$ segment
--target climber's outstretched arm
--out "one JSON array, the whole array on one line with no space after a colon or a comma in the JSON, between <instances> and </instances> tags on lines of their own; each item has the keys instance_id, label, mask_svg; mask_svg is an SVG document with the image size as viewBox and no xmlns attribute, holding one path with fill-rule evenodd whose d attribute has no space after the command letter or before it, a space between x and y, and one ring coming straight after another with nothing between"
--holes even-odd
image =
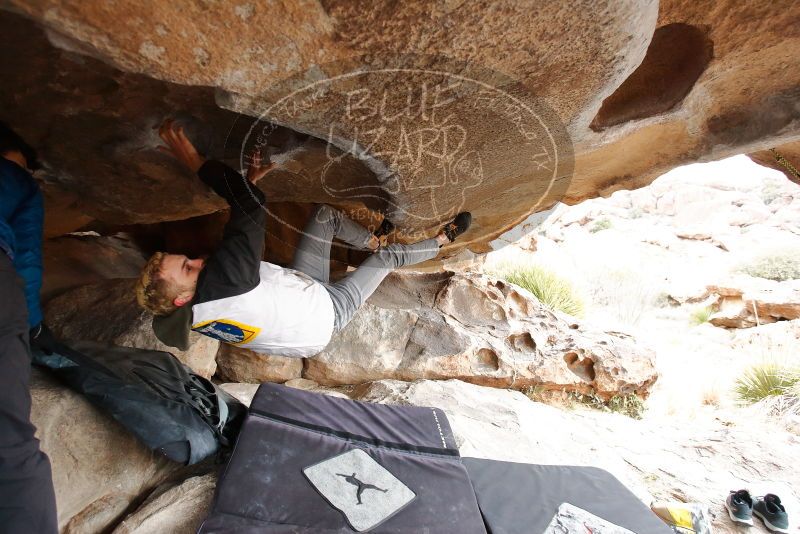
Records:
<instances>
[{"instance_id":1,"label":"climber's outstretched arm","mask_svg":"<svg viewBox=\"0 0 800 534\"><path fill-rule=\"evenodd\" d=\"M172 156L193 173L197 173L205 161L204 157L200 156L193 144L186 136L182 127L177 126L172 119L166 119L159 128L159 136L167 145L156 147L161 151Z\"/></svg>"},{"instance_id":2,"label":"climber's outstretched arm","mask_svg":"<svg viewBox=\"0 0 800 534\"><path fill-rule=\"evenodd\" d=\"M260 263L264 252L266 214L264 193L253 184L271 169L271 165L263 168L258 161L252 163L246 180L242 175L223 163L215 160L206 160L197 153L196 149L180 127L176 127L173 122L168 120L160 127L159 134L167 146L159 149L171 155L193 172L216 193L227 201L231 208L230 218L225 227L222 241L209 259L198 283L197 297L201 300L212 300L243 293L258 284Z\"/></svg>"}]
</instances>

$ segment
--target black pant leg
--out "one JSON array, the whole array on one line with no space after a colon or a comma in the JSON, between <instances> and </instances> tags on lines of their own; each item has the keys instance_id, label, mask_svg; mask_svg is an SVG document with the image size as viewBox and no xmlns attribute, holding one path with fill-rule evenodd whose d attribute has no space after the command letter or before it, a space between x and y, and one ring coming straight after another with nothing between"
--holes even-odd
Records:
<instances>
[{"instance_id":1,"label":"black pant leg","mask_svg":"<svg viewBox=\"0 0 800 534\"><path fill-rule=\"evenodd\" d=\"M21 281L7 256L0 252L0 337L0 534L40 533L47 534L57 533L57 519L55 498L49 459L39 448L39 442L34 436L36 430L30 420L31 402L29 383L31 374L26 304Z\"/></svg>"}]
</instances>

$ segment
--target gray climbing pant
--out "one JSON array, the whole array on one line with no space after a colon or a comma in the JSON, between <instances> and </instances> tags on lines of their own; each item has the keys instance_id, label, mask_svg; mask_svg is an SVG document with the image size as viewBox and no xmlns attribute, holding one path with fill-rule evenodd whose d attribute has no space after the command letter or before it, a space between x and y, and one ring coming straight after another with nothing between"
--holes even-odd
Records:
<instances>
[{"instance_id":1,"label":"gray climbing pant","mask_svg":"<svg viewBox=\"0 0 800 534\"><path fill-rule=\"evenodd\" d=\"M302 272L323 284L332 299L335 315L334 332L338 332L347 325L355 313L380 284L387 275L397 268L422 262L435 257L440 250L436 239L429 239L408 245L391 244L376 251L355 270L339 281L331 283L329 278L331 244L334 236L351 245L363 249L367 249L372 234L365 228L346 217L343 213L327 205L320 205L315 210L305 227L293 261L290 268Z\"/></svg>"}]
</instances>

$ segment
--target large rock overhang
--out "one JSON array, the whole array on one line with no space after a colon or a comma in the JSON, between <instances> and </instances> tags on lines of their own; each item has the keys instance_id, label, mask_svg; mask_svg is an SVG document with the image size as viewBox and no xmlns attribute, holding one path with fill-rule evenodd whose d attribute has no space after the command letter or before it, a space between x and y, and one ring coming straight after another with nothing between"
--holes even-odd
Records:
<instances>
[{"instance_id":1,"label":"large rock overhang","mask_svg":"<svg viewBox=\"0 0 800 534\"><path fill-rule=\"evenodd\" d=\"M267 7L257 3L163 3L143 12L133 0L116 2L51 0L30 3L11 0L0 17L4 38L0 66L6 80L0 96L9 121L43 150L49 194L76 225L87 218L118 224L179 220L220 210L223 205L155 149L158 140L152 127L176 110L209 123L217 154L236 166L252 145L265 142L287 157L281 172L262 186L271 202L332 202L373 221L380 211L397 220L400 240L408 241L432 234L454 211L472 210L476 224L464 240L446 249L445 257L467 248L480 254L492 239L559 200L572 203L622 189L642 186L675 165L775 147L798 139L799 38L795 23L800 8L758 3L744 9L684 1L597 2L582 10L563 0L536 6L515 1L425 5L337 2L300 2ZM62 221L50 234L70 230Z\"/></svg>"}]
</instances>

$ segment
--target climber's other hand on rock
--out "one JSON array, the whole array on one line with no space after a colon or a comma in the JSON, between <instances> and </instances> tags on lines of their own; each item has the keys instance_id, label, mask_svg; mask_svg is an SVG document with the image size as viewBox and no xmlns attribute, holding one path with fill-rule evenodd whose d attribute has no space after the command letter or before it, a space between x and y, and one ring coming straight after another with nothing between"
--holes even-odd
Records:
<instances>
[{"instance_id":1,"label":"climber's other hand on rock","mask_svg":"<svg viewBox=\"0 0 800 534\"><path fill-rule=\"evenodd\" d=\"M249 164L247 172L247 178L251 183L255 184L269 172L274 169L275 165L272 161L262 165L261 151L256 147L249 157Z\"/></svg>"},{"instance_id":2,"label":"climber's other hand on rock","mask_svg":"<svg viewBox=\"0 0 800 534\"><path fill-rule=\"evenodd\" d=\"M159 146L158 149L163 152L171 155L191 171L195 173L198 171L205 161L198 153L191 141L186 136L182 127L176 126L172 119L166 119L159 128L159 136L165 142L167 146Z\"/></svg>"}]
</instances>

